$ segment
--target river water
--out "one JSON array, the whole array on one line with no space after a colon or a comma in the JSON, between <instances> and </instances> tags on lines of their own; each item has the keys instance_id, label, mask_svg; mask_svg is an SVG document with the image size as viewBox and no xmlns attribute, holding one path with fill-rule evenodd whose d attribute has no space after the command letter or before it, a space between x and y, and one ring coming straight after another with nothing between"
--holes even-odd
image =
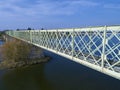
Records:
<instances>
[{"instance_id":1,"label":"river water","mask_svg":"<svg viewBox=\"0 0 120 90\"><path fill-rule=\"evenodd\" d=\"M3 43L2 39L1 41L0 39L0 45L4 44Z\"/></svg>"},{"instance_id":2,"label":"river water","mask_svg":"<svg viewBox=\"0 0 120 90\"><path fill-rule=\"evenodd\" d=\"M72 61L63 57L57 55L53 53L46 51L44 51L45 54L52 57L52 59L48 62L30 66L28 67L19 68L10 70L0 70L0 90L120 90L120 81L118 80L103 74L86 67Z\"/></svg>"}]
</instances>

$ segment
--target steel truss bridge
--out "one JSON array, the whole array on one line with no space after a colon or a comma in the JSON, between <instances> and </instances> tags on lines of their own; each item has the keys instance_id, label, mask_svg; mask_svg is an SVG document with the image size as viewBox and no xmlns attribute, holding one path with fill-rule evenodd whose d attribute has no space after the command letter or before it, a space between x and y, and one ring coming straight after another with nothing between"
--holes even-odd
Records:
<instances>
[{"instance_id":1,"label":"steel truss bridge","mask_svg":"<svg viewBox=\"0 0 120 90\"><path fill-rule=\"evenodd\" d=\"M22 40L26 42L37 46L41 48L45 49L54 53L70 59L70 60L74 61L91 68L101 72L105 74L109 75L120 80L120 26L103 26L99 27L80 28L64 29L46 30L32 30L8 31L5 33L12 37Z\"/></svg>"}]
</instances>

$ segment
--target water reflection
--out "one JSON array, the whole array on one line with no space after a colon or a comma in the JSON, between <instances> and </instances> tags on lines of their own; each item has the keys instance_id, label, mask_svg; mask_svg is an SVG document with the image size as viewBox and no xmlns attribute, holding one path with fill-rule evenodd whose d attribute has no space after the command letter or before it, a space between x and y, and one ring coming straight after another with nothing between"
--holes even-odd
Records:
<instances>
[{"instance_id":1,"label":"water reflection","mask_svg":"<svg viewBox=\"0 0 120 90\"><path fill-rule=\"evenodd\" d=\"M11 70L6 73L4 74L6 75L4 75L2 80L5 88L5 90L53 90L52 86L50 84L45 77L44 72L44 64L40 64L42 65L36 65L24 68Z\"/></svg>"}]
</instances>

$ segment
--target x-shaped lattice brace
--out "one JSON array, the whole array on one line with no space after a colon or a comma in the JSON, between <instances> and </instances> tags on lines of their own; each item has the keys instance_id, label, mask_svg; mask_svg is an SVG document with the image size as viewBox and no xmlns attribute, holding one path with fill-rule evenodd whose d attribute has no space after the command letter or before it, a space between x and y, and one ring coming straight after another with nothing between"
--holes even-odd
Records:
<instances>
[{"instance_id":1,"label":"x-shaped lattice brace","mask_svg":"<svg viewBox=\"0 0 120 90\"><path fill-rule=\"evenodd\" d=\"M102 70L105 69L115 72L120 73L120 27L118 26L114 27L108 27L88 28L82 28L78 29L66 30L61 29L59 30L33 30L27 31L29 30L23 31L11 31L5 32L11 36L13 36L22 40L28 41L34 44L36 44L49 49L53 50L57 52L63 53L64 55L68 55L73 57L71 58L76 58L84 61L98 66L102 68Z\"/></svg>"}]
</instances>

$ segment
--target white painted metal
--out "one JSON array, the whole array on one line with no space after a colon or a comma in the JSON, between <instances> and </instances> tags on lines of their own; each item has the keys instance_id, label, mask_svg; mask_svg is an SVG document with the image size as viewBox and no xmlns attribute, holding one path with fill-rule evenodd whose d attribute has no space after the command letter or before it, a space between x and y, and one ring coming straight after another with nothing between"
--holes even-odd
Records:
<instances>
[{"instance_id":1,"label":"white painted metal","mask_svg":"<svg viewBox=\"0 0 120 90\"><path fill-rule=\"evenodd\" d=\"M71 60L79 63L96 70L111 76L115 78L120 79L120 26L103 26L99 27L95 27L83 28L69 29L65 29L47 30L30 30L12 31L8 31L5 33L12 37L17 38L24 41L32 44L42 48L48 50L52 52L70 59Z\"/></svg>"}]
</instances>

